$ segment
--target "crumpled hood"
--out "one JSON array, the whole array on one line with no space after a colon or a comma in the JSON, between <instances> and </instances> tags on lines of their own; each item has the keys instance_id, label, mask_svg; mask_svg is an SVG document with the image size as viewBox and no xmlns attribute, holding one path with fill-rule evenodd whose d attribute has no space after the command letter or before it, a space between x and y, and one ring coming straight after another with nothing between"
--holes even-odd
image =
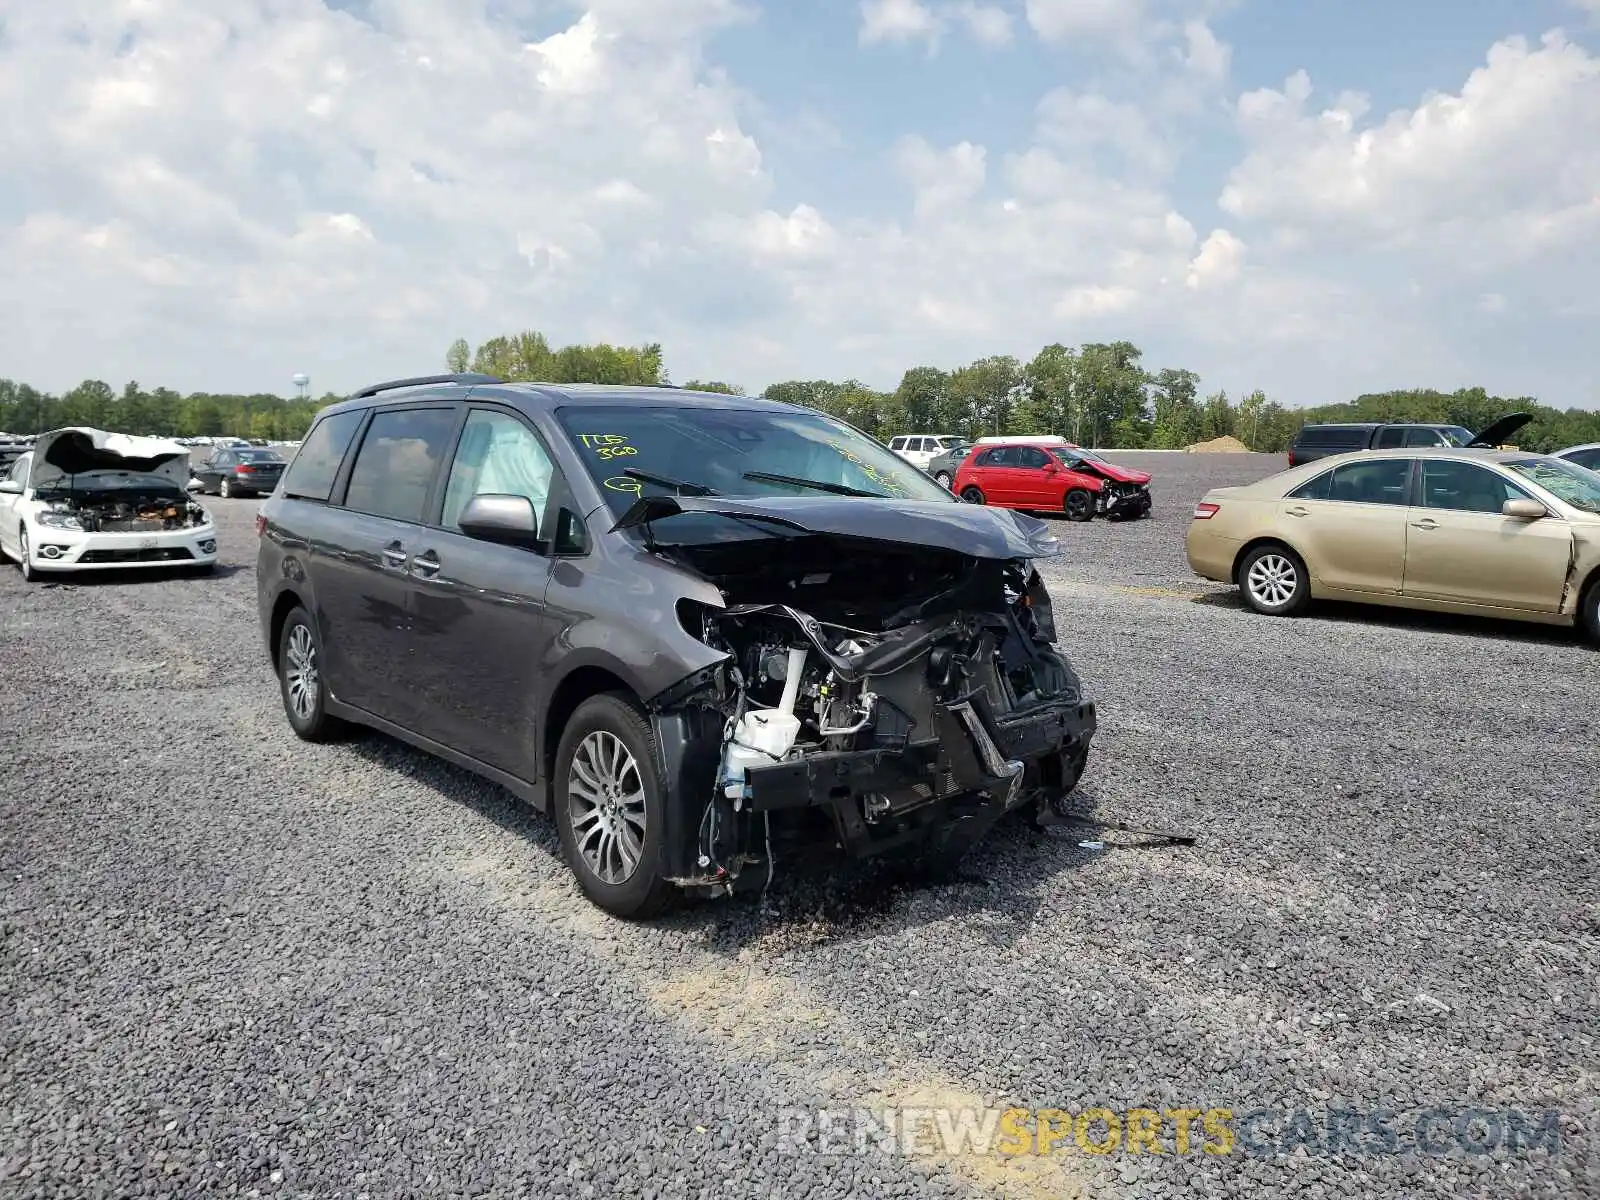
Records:
<instances>
[{"instance_id":1,"label":"crumpled hood","mask_svg":"<svg viewBox=\"0 0 1600 1200\"><path fill-rule=\"evenodd\" d=\"M1061 554L1064 548L1044 521L1013 511L962 503L849 497L693 497L657 496L638 499L615 523L614 530L650 526L649 535L660 545L704 544L715 538L675 536L667 519L683 512L753 518L798 532L929 547L986 559L1044 558Z\"/></svg>"},{"instance_id":2,"label":"crumpled hood","mask_svg":"<svg viewBox=\"0 0 1600 1200\"><path fill-rule=\"evenodd\" d=\"M163 439L121 434L85 427L74 427L52 431L39 436L34 444L29 486L38 489L64 485L73 476L96 470L116 470L154 474L168 479L180 490L190 481L189 450L177 443Z\"/></svg>"},{"instance_id":3,"label":"crumpled hood","mask_svg":"<svg viewBox=\"0 0 1600 1200\"><path fill-rule=\"evenodd\" d=\"M1113 481L1142 485L1148 485L1152 478L1150 473L1121 466L1101 460L1089 460L1093 468Z\"/></svg>"}]
</instances>

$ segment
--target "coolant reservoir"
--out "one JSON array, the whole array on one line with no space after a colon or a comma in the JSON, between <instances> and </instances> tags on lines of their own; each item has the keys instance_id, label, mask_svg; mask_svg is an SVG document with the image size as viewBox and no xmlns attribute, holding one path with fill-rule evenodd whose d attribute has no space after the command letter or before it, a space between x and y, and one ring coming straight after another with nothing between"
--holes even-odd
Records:
<instances>
[{"instance_id":1,"label":"coolant reservoir","mask_svg":"<svg viewBox=\"0 0 1600 1200\"><path fill-rule=\"evenodd\" d=\"M791 713L773 709L748 711L741 719L735 730L733 740L737 744L764 752L773 760L780 759L793 747L801 727L800 720Z\"/></svg>"},{"instance_id":2,"label":"coolant reservoir","mask_svg":"<svg viewBox=\"0 0 1600 1200\"><path fill-rule=\"evenodd\" d=\"M791 714L774 709L749 711L740 720L724 748L719 781L726 796L741 797L748 795L746 773L749 768L777 762L792 748L800 729L800 720Z\"/></svg>"}]
</instances>

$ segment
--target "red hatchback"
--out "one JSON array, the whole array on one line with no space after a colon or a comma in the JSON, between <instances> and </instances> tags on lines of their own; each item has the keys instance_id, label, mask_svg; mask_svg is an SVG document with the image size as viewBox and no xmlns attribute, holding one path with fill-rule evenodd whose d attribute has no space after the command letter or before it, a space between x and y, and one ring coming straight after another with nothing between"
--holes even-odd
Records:
<instances>
[{"instance_id":1,"label":"red hatchback","mask_svg":"<svg viewBox=\"0 0 1600 1200\"><path fill-rule=\"evenodd\" d=\"M1062 511L1072 521L1088 521L1098 514L1114 519L1137 518L1150 515L1149 474L1114 465L1089 451L1069 446L1017 443L974 446L958 469L951 488L965 502L1025 510Z\"/></svg>"}]
</instances>

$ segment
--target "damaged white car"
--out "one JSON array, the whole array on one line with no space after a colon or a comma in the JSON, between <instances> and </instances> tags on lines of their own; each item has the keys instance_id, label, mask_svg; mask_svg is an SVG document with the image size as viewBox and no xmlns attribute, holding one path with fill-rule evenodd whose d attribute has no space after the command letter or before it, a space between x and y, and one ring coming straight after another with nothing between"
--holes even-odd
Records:
<instances>
[{"instance_id":1,"label":"damaged white car","mask_svg":"<svg viewBox=\"0 0 1600 1200\"><path fill-rule=\"evenodd\" d=\"M185 567L208 573L217 562L217 532L207 511L189 497L189 451L174 442L80 427L61 429L39 436L30 452L18 458L0 484L0 554L20 564L23 578L30 581L59 572L150 566Z\"/></svg>"}]
</instances>

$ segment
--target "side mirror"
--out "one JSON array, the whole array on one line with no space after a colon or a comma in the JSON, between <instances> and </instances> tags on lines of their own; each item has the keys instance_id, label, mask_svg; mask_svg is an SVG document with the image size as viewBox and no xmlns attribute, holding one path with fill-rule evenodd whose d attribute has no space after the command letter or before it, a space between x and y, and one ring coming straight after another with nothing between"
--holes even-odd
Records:
<instances>
[{"instance_id":1,"label":"side mirror","mask_svg":"<svg viewBox=\"0 0 1600 1200\"><path fill-rule=\"evenodd\" d=\"M0 494L21 495L25 489L22 482L7 479L9 480L0 480Z\"/></svg>"},{"instance_id":2,"label":"side mirror","mask_svg":"<svg viewBox=\"0 0 1600 1200\"><path fill-rule=\"evenodd\" d=\"M524 496L504 494L481 494L470 499L458 517L458 526L463 534L476 540L531 549L538 548L540 544L537 515L531 500Z\"/></svg>"},{"instance_id":3,"label":"side mirror","mask_svg":"<svg viewBox=\"0 0 1600 1200\"><path fill-rule=\"evenodd\" d=\"M1548 515L1544 505L1532 499L1520 498L1505 500L1502 506L1502 515L1511 518L1527 520L1534 520L1543 518Z\"/></svg>"}]
</instances>

